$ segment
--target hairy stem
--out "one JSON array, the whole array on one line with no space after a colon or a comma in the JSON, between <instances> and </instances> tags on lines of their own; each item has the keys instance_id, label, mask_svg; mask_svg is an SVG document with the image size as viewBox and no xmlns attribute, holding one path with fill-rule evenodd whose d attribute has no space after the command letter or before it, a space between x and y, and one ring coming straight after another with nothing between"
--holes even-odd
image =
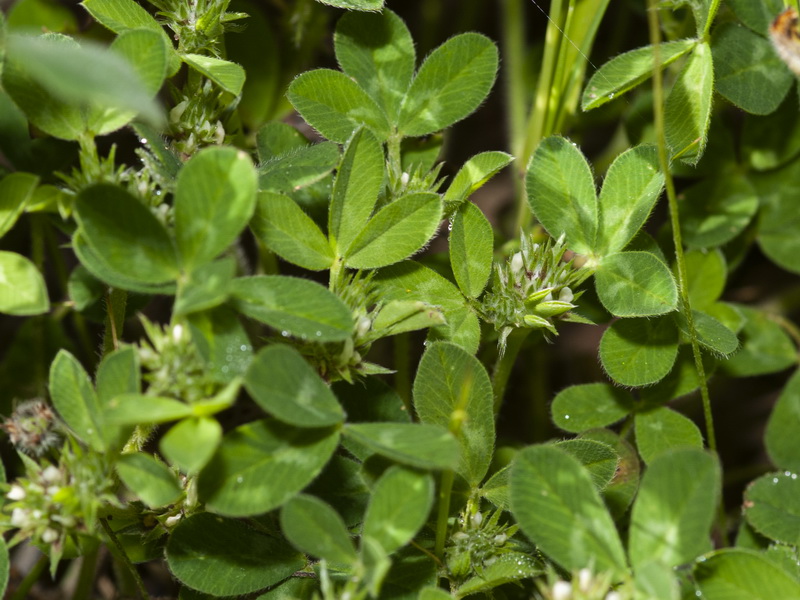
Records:
<instances>
[{"instance_id":1,"label":"hairy stem","mask_svg":"<svg viewBox=\"0 0 800 600\"><path fill-rule=\"evenodd\" d=\"M515 330L509 335L504 353L498 356L492 374L492 379L494 394L494 412L496 416L499 413L502 406L504 395L513 366L524 342L532 330L527 328Z\"/></svg>"},{"instance_id":2,"label":"hairy stem","mask_svg":"<svg viewBox=\"0 0 800 600\"><path fill-rule=\"evenodd\" d=\"M664 95L660 51L661 35L656 0L648 0L648 23L651 43L654 54L653 86L654 100L654 122L657 140L660 167L665 177L665 181L678 274L678 285L681 302L681 309L686 318L695 366L698 375L706 430L706 436L709 448L716 453L717 446L706 373L704 367L688 291L686 265L679 218L679 210L667 152L664 119ZM728 545L727 538L724 500L721 496L718 514L718 523L723 545Z\"/></svg>"},{"instance_id":3,"label":"hairy stem","mask_svg":"<svg viewBox=\"0 0 800 600\"><path fill-rule=\"evenodd\" d=\"M127 555L122 545L109 525L106 520L101 518L99 521L104 531L112 543L110 548L115 557L126 566L136 584L139 595L144 600L148 600L149 596L147 592L143 581L135 566Z\"/></svg>"}]
</instances>

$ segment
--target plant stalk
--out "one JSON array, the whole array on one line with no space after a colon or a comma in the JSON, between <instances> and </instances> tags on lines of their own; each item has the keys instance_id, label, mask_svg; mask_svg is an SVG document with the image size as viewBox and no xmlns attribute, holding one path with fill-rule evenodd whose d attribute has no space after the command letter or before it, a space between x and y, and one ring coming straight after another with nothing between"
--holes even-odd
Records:
<instances>
[{"instance_id":1,"label":"plant stalk","mask_svg":"<svg viewBox=\"0 0 800 600\"><path fill-rule=\"evenodd\" d=\"M707 378L698 341L698 337L688 293L688 279L679 218L679 210L667 152L665 133L664 106L664 95L660 51L661 35L656 0L648 0L648 23L651 43L654 54L653 86L654 102L654 121L660 167L664 175L678 275L678 285L681 302L681 309L684 313L687 323L695 366L698 376L702 401L708 447L716 454L717 446ZM728 546L724 500L721 494L719 501L718 522L720 534L724 545Z\"/></svg>"},{"instance_id":2,"label":"plant stalk","mask_svg":"<svg viewBox=\"0 0 800 600\"><path fill-rule=\"evenodd\" d=\"M506 389L511 372L524 342L532 330L528 328L522 328L514 331L508 336L505 352L497 358L492 375L492 381L494 393L494 411L495 415L499 414L503 401Z\"/></svg>"},{"instance_id":3,"label":"plant stalk","mask_svg":"<svg viewBox=\"0 0 800 600\"><path fill-rule=\"evenodd\" d=\"M29 593L32 588L46 569L49 562L49 557L43 554L36 563L19 584L12 595L9 598L9 600L24 600L29 597Z\"/></svg>"},{"instance_id":4,"label":"plant stalk","mask_svg":"<svg viewBox=\"0 0 800 600\"><path fill-rule=\"evenodd\" d=\"M147 592L143 581L135 566L127 555L122 545L109 525L106 520L101 518L99 521L104 531L112 543L110 548L115 557L126 566L136 584L138 593L143 600L149 600L149 596Z\"/></svg>"}]
</instances>

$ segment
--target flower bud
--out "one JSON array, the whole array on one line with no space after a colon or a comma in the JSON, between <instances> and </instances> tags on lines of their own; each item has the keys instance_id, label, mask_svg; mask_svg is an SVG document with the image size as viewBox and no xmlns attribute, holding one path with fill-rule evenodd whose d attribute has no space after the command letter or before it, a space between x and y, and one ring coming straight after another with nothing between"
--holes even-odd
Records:
<instances>
[{"instance_id":1,"label":"flower bud","mask_svg":"<svg viewBox=\"0 0 800 600\"><path fill-rule=\"evenodd\" d=\"M572 596L572 587L570 583L562 580L558 580L553 586L552 591L552 600L570 600Z\"/></svg>"}]
</instances>

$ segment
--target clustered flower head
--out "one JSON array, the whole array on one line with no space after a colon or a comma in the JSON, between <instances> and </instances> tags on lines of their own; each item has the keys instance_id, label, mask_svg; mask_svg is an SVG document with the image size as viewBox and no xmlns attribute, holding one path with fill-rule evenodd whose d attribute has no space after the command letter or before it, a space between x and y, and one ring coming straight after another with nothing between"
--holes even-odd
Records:
<instances>
[{"instance_id":1,"label":"clustered flower head","mask_svg":"<svg viewBox=\"0 0 800 600\"><path fill-rule=\"evenodd\" d=\"M489 566L501 556L517 549L511 538L518 529L517 525L510 526L498 523L501 511L497 510L487 518L479 511L466 511L459 519L459 529L451 536L449 544L445 550L447 568L456 579L465 579L473 575L481 573L484 568Z\"/></svg>"},{"instance_id":2,"label":"clustered flower head","mask_svg":"<svg viewBox=\"0 0 800 600\"><path fill-rule=\"evenodd\" d=\"M571 582L557 578L551 573L546 583L539 583L539 590L545 600L630 600L631 596L625 585L617 590L611 589L612 579L610 573L601 573L595 574L590 568L583 568L574 574Z\"/></svg>"},{"instance_id":3,"label":"clustered flower head","mask_svg":"<svg viewBox=\"0 0 800 600\"><path fill-rule=\"evenodd\" d=\"M69 538L94 531L98 509L102 504L118 502L112 493L114 483L107 476L98 456L93 453L86 453L75 443L68 442L62 449L60 461L56 464L43 460L41 464L22 454L27 476L18 478L13 483L4 485L6 501L3 510L5 520L0 526L18 530L9 543L10 547L28 538L50 548L51 568L55 570Z\"/></svg>"},{"instance_id":4,"label":"clustered flower head","mask_svg":"<svg viewBox=\"0 0 800 600\"><path fill-rule=\"evenodd\" d=\"M44 401L40 399L32 399L20 403L9 418L4 421L0 426L9 436L11 442L17 450L31 456L41 456L53 449L61 442L61 436L57 433L58 421L51 407Z\"/></svg>"},{"instance_id":5,"label":"clustered flower head","mask_svg":"<svg viewBox=\"0 0 800 600\"><path fill-rule=\"evenodd\" d=\"M522 328L540 328L557 336L554 320L564 316L577 306L572 302L580 296L571 289L584 281L591 274L588 269L576 268L573 259L565 262L563 258L566 251L563 234L555 243L551 237L541 243L536 243L533 236L522 234L520 242L520 250L511 256L505 263L494 263L492 288L483 298L480 307L484 319L493 324L500 335L499 344L502 352L510 332Z\"/></svg>"},{"instance_id":6,"label":"clustered flower head","mask_svg":"<svg viewBox=\"0 0 800 600\"><path fill-rule=\"evenodd\" d=\"M193 342L189 333L182 325L178 324L171 327L160 327L141 316L142 323L148 335L150 342L142 341L138 350L138 354L142 364L149 372L144 378L149 382L148 395L173 397L190 403L212 397L218 386L211 376L208 365Z\"/></svg>"}]
</instances>

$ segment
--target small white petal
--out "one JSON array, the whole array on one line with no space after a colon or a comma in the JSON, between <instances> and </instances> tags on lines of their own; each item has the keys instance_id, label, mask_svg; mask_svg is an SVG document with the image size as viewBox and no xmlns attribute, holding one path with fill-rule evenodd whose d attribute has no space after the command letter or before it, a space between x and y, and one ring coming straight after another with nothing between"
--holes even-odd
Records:
<instances>
[{"instance_id":1,"label":"small white petal","mask_svg":"<svg viewBox=\"0 0 800 600\"><path fill-rule=\"evenodd\" d=\"M18 484L14 484L9 491L6 496L9 499L13 501L17 501L21 500L25 498L26 494L25 490Z\"/></svg>"},{"instance_id":2,"label":"small white petal","mask_svg":"<svg viewBox=\"0 0 800 600\"><path fill-rule=\"evenodd\" d=\"M44 530L41 536L42 541L48 544L55 542L58 539L59 535L57 531L50 528Z\"/></svg>"},{"instance_id":3,"label":"small white petal","mask_svg":"<svg viewBox=\"0 0 800 600\"><path fill-rule=\"evenodd\" d=\"M48 482L55 482L61 480L61 471L56 467L50 464L42 473L42 479Z\"/></svg>"},{"instance_id":4,"label":"small white petal","mask_svg":"<svg viewBox=\"0 0 800 600\"><path fill-rule=\"evenodd\" d=\"M553 586L552 593L552 600L570 600L572 596L572 587L570 583L562 580L556 582Z\"/></svg>"}]
</instances>

